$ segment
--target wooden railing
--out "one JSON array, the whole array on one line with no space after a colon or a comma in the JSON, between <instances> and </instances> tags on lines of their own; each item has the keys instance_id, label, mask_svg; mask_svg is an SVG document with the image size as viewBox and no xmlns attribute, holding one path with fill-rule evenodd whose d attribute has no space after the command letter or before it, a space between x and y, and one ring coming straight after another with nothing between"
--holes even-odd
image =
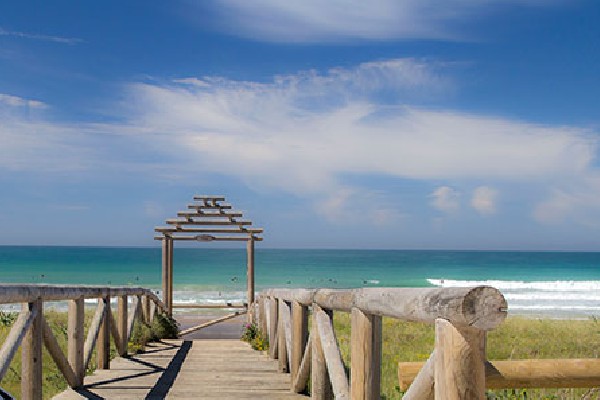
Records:
<instances>
[{"instance_id":1,"label":"wooden railing","mask_svg":"<svg viewBox=\"0 0 600 400\"><path fill-rule=\"evenodd\" d=\"M279 371L291 373L291 391L299 393L306 389L309 376L311 380L311 398L316 399L379 399L382 343L382 316L435 324L435 343L433 352L406 393L404 399L454 399L484 399L486 386L485 355L486 332L500 325L507 315L507 303L499 290L489 287L469 288L371 288L348 290L321 289L315 290L299 289L295 290L273 289L262 292L258 297L259 327L262 332L268 332L270 357L278 359ZM335 336L332 320L333 311L351 312L351 351L350 380L348 379ZM308 328L309 307L312 308L311 333Z\"/></svg>"},{"instance_id":2,"label":"wooden railing","mask_svg":"<svg viewBox=\"0 0 600 400\"><path fill-rule=\"evenodd\" d=\"M42 345L44 345L69 385L74 388L82 386L85 372L96 348L98 369L110 369L110 336L112 335L119 355L126 355L128 342L137 318L149 323L153 320L157 310L166 311L164 304L150 290L142 288L119 287L33 285L0 285L0 304L22 303L22 310L18 316L0 350L0 381L4 376L19 346L22 350L21 390L23 399L42 400ZM43 315L44 301L68 301L68 349L66 357ZM98 299L98 304L86 336L84 338L84 299ZM111 308L111 298L117 298L117 311L115 316ZM128 311L128 297L133 297L132 308Z\"/></svg>"}]
</instances>

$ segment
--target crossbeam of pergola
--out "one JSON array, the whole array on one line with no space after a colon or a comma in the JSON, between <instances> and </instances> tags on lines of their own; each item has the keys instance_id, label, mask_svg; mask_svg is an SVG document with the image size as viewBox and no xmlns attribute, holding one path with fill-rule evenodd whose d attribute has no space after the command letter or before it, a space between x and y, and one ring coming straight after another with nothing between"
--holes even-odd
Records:
<instances>
[{"instance_id":1,"label":"crossbeam of pergola","mask_svg":"<svg viewBox=\"0 0 600 400\"><path fill-rule=\"evenodd\" d=\"M244 220L242 212L233 210L231 204L225 203L225 196L218 196L198 195L193 198L193 203L188 204L187 210L177 212L177 218L166 219L167 226L154 227L156 233L154 240L162 240L162 279L163 301L170 315L173 309L178 307L173 301L173 247L174 241L196 241L200 242L223 241L245 241L247 245L247 300L246 307L250 307L254 302L255 285L254 280L254 242L264 240L258 235L264 232L262 228L250 228L252 221ZM202 308L203 304L196 307Z\"/></svg>"}]
</instances>

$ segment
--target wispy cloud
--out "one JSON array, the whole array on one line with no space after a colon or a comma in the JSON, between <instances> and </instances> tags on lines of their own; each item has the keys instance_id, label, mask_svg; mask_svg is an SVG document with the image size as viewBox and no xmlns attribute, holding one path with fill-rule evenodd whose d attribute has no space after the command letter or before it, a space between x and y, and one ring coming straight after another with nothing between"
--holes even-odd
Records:
<instances>
[{"instance_id":1,"label":"wispy cloud","mask_svg":"<svg viewBox=\"0 0 600 400\"><path fill-rule=\"evenodd\" d=\"M460 206L460 193L456 190L448 186L441 186L434 190L430 195L431 201L431 205L438 210L447 213L453 213L459 210Z\"/></svg>"},{"instance_id":2,"label":"wispy cloud","mask_svg":"<svg viewBox=\"0 0 600 400\"><path fill-rule=\"evenodd\" d=\"M438 92L445 85L451 85L435 66L412 58L360 64L353 68L338 68L323 72L311 71L276 77L270 82L239 82L220 77L189 77L161 84L133 83L127 87L128 101L118 107L123 123L98 125L82 123L74 125L13 117L4 119L0 125L0 169L30 169L47 173L57 170L92 170L98 174L127 170L139 173L158 173L185 177L216 174L232 177L254 188L264 188L289 193L314 202L315 210L334 219L340 215L367 215L361 210L370 209L369 219L375 221L398 220L411 213L386 197L389 188L352 178L369 176L421 181L427 184L422 199L430 192L433 206L447 213L459 208L459 194L476 189L470 201L476 211L490 215L496 210L496 188L501 183L534 184L537 190L557 190L586 200L577 202L536 197L542 204L530 204L535 220L542 221L553 215L553 209L571 209L580 204L591 207L596 184L583 184L595 174L594 163L598 148L595 132L568 126L547 126L493 116L419 107L412 105L419 95ZM566 187L565 182L581 182L580 188ZM154 157L132 156L131 149ZM387 96L387 88L394 88L394 97Z\"/></svg>"},{"instance_id":3,"label":"wispy cloud","mask_svg":"<svg viewBox=\"0 0 600 400\"><path fill-rule=\"evenodd\" d=\"M3 106L18 107L26 107L40 109L44 109L48 107L45 103L37 100L33 100L27 99L21 97L0 93L0 106L5 105Z\"/></svg>"},{"instance_id":4,"label":"wispy cloud","mask_svg":"<svg viewBox=\"0 0 600 400\"><path fill-rule=\"evenodd\" d=\"M0 27L0 36L9 36L19 38L34 40L38 40L57 43L65 44L69 45L73 45L84 42L82 39L57 36L40 34L29 33L17 31L7 30Z\"/></svg>"},{"instance_id":5,"label":"wispy cloud","mask_svg":"<svg viewBox=\"0 0 600 400\"><path fill-rule=\"evenodd\" d=\"M379 40L398 39L457 39L461 36L459 27L464 21L477 17L499 5L522 6L526 5L547 6L557 1L523 0L490 0L486 1L474 0L449 0L441 2L437 0L374 0L367 2L356 0L331 0L326 2L315 0L258 0L250 2L242 0L233 0L198 2L187 0L188 5L194 8L203 24L219 24L216 28L231 34L264 41L277 42L297 42L346 41L354 39ZM209 19L205 17L209 12L216 16Z\"/></svg>"},{"instance_id":6,"label":"wispy cloud","mask_svg":"<svg viewBox=\"0 0 600 400\"><path fill-rule=\"evenodd\" d=\"M496 206L498 191L488 186L478 186L473 192L471 200L471 206L479 213L483 215L490 215L496 213Z\"/></svg>"}]
</instances>

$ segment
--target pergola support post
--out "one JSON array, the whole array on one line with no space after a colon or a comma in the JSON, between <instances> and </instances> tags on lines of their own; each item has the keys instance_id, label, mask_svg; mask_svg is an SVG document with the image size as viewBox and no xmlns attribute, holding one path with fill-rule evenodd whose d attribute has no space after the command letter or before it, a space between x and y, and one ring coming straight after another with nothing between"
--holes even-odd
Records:
<instances>
[{"instance_id":1,"label":"pergola support post","mask_svg":"<svg viewBox=\"0 0 600 400\"><path fill-rule=\"evenodd\" d=\"M251 235L247 241L247 300L248 308L247 321L250 323L254 321L254 307L255 293L254 270L254 247L254 239Z\"/></svg>"}]
</instances>

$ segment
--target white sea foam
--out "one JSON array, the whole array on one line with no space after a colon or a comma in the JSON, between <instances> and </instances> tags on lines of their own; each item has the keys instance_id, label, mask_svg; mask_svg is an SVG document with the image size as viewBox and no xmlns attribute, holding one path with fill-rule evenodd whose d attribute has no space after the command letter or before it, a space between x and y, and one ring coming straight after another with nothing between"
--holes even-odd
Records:
<instances>
[{"instance_id":1,"label":"white sea foam","mask_svg":"<svg viewBox=\"0 0 600 400\"><path fill-rule=\"evenodd\" d=\"M515 314L536 314L548 316L566 316L573 317L597 315L600 310L600 281L534 281L472 280L428 279L429 284L440 287L468 287L485 285L495 287L502 292L508 303L509 312Z\"/></svg>"},{"instance_id":2,"label":"white sea foam","mask_svg":"<svg viewBox=\"0 0 600 400\"><path fill-rule=\"evenodd\" d=\"M534 281L530 282L524 281L485 280L460 280L438 279L426 279L431 285L442 287L468 287L484 285L495 287L500 290L505 289L532 289L539 290L562 291L600 291L600 281Z\"/></svg>"}]
</instances>

